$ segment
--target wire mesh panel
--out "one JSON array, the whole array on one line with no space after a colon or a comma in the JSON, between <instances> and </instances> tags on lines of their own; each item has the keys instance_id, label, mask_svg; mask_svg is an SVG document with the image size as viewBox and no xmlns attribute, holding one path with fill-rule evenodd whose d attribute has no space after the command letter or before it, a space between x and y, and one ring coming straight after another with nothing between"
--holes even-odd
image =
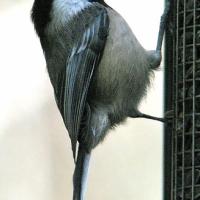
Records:
<instances>
[{"instance_id":1,"label":"wire mesh panel","mask_svg":"<svg viewBox=\"0 0 200 200\"><path fill-rule=\"evenodd\" d=\"M166 35L165 61L166 65L166 73L165 82L166 86L165 101L165 111L173 110L172 123L167 126L165 130L165 200L200 200L200 0L172 0L172 9L170 15L170 23Z\"/></svg>"}]
</instances>

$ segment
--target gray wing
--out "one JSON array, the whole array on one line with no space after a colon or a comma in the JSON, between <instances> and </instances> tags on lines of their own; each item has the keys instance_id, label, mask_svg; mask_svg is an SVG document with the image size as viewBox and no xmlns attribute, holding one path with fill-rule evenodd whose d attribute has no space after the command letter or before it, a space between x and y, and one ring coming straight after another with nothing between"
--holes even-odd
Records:
<instances>
[{"instance_id":1,"label":"gray wing","mask_svg":"<svg viewBox=\"0 0 200 200\"><path fill-rule=\"evenodd\" d=\"M106 40L108 33L109 21L106 9L101 8L97 10L97 12L94 18L87 27L83 34L81 35L76 44L74 44L71 55L67 61L65 70L60 73L59 78L59 83L57 83L56 94L55 94L57 102L59 108L66 126L68 130L71 141L74 159L76 158L76 147L78 139L80 132L80 128L87 102L87 97L89 88L93 75L95 69L98 65L103 52Z\"/></svg>"}]
</instances>

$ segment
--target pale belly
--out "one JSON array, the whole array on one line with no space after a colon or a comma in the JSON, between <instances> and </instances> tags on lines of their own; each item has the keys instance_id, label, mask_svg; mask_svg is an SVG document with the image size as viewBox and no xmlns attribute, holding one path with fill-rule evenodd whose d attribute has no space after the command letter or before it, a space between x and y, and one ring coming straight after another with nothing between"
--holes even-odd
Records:
<instances>
[{"instance_id":1,"label":"pale belly","mask_svg":"<svg viewBox=\"0 0 200 200\"><path fill-rule=\"evenodd\" d=\"M147 59L147 55L145 50L139 43L129 27L122 17L117 13L109 8L108 12L110 19L110 33L107 40L103 56L101 62L96 71L94 77L91 87L90 94L95 104L101 103L102 106L110 107L111 110L115 110L115 108L123 112L130 112L131 109L137 108L138 104L143 96L145 95L147 87L150 81L150 75L152 71L149 66Z\"/></svg>"}]
</instances>

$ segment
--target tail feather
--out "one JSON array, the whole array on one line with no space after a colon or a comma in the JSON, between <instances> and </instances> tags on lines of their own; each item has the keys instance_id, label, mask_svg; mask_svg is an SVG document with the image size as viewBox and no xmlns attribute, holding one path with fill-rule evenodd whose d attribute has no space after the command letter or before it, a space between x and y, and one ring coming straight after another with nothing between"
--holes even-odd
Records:
<instances>
[{"instance_id":1,"label":"tail feather","mask_svg":"<svg viewBox=\"0 0 200 200\"><path fill-rule=\"evenodd\" d=\"M86 191L87 184L87 180L89 168L89 164L91 155L91 153L87 153L84 148L80 145L79 146L78 155L75 168L73 179L74 187L73 196L73 200L84 200L85 195Z\"/></svg>"}]
</instances>

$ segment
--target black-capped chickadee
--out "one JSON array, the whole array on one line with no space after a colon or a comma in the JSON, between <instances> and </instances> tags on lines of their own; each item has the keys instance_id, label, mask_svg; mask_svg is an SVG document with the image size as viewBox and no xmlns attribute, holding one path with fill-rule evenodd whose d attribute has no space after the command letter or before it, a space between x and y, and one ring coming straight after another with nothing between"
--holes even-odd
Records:
<instances>
[{"instance_id":1,"label":"black-capped chickadee","mask_svg":"<svg viewBox=\"0 0 200 200\"><path fill-rule=\"evenodd\" d=\"M161 46L166 22L166 18L169 7L164 12L161 23L157 46L157 49L153 51L146 51L140 44L123 18L102 0L35 0L32 10L32 19L37 33L40 39L47 65L49 76L54 89L56 101L69 134L71 141L73 154L75 161L73 200L83 200L86 186L86 182L90 157L92 149L98 145L105 137L109 129L122 122L128 117L143 117L162 121L162 119L147 115L138 111L138 105L146 93L153 71L159 67L161 60ZM79 144L77 157L77 143Z\"/></svg>"}]
</instances>

